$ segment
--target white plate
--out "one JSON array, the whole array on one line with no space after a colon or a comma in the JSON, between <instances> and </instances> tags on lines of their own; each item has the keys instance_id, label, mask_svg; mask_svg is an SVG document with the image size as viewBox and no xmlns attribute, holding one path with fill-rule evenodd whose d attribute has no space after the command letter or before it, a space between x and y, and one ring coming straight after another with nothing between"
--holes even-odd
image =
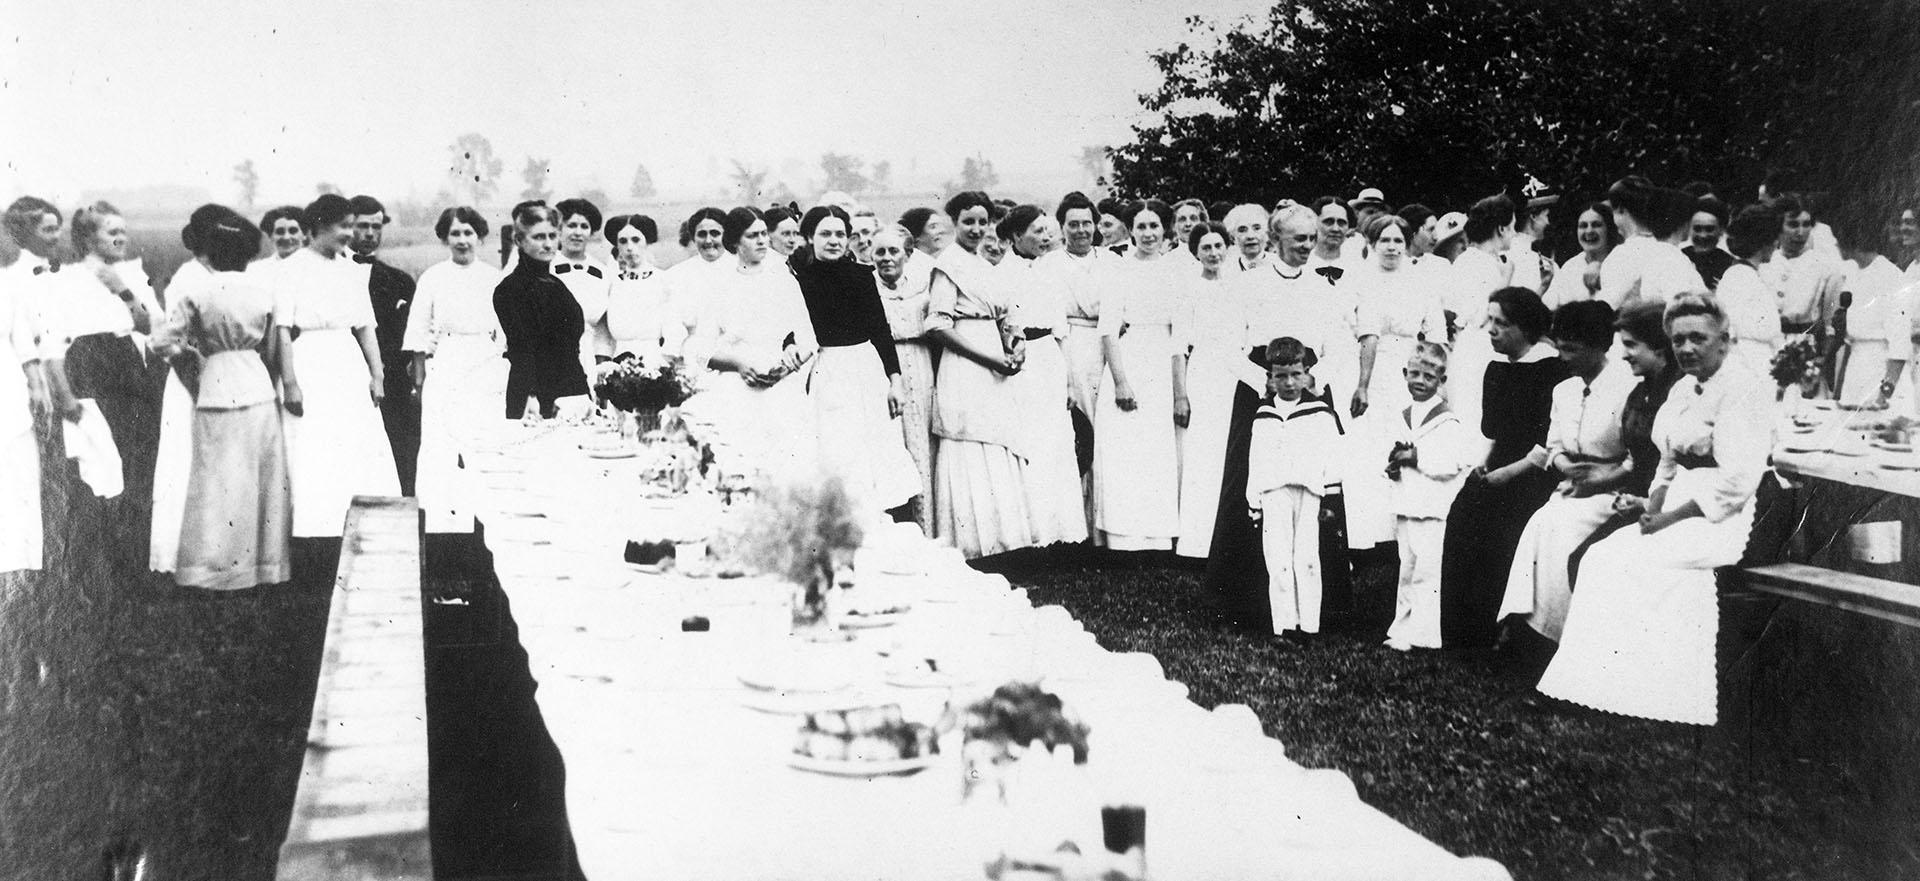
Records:
<instances>
[{"instance_id":1,"label":"white plate","mask_svg":"<svg viewBox=\"0 0 1920 881\"><path fill-rule=\"evenodd\" d=\"M798 754L790 754L788 762L792 768L834 776L866 778L881 776L912 774L931 766L938 756L930 755L907 759L879 762L822 759Z\"/></svg>"},{"instance_id":2,"label":"white plate","mask_svg":"<svg viewBox=\"0 0 1920 881\"><path fill-rule=\"evenodd\" d=\"M854 670L814 664L814 669L808 671L804 665L786 664L742 671L738 675L739 681L751 688L769 692L817 694L841 690L853 683Z\"/></svg>"},{"instance_id":3,"label":"white plate","mask_svg":"<svg viewBox=\"0 0 1920 881\"><path fill-rule=\"evenodd\" d=\"M1877 442L1873 445L1880 449L1886 451L1900 453L1909 453L1914 450L1914 446L1910 443Z\"/></svg>"},{"instance_id":4,"label":"white plate","mask_svg":"<svg viewBox=\"0 0 1920 881\"><path fill-rule=\"evenodd\" d=\"M1815 446L1809 445L1795 441L1784 442L1781 447L1782 451L1789 453L1811 453L1824 452L1826 448L1819 446Z\"/></svg>"},{"instance_id":5,"label":"white plate","mask_svg":"<svg viewBox=\"0 0 1920 881\"><path fill-rule=\"evenodd\" d=\"M1897 461L1883 461L1879 463L1879 467L1889 470L1900 471L1920 471L1920 461L1907 460L1903 461L1895 460Z\"/></svg>"},{"instance_id":6,"label":"white plate","mask_svg":"<svg viewBox=\"0 0 1920 881\"><path fill-rule=\"evenodd\" d=\"M597 459L624 459L633 458L639 454L633 449L613 450L587 449L586 452L589 457Z\"/></svg>"},{"instance_id":7,"label":"white plate","mask_svg":"<svg viewBox=\"0 0 1920 881\"><path fill-rule=\"evenodd\" d=\"M760 712L775 715L801 716L812 713L868 707L874 704L873 696L858 690L847 689L825 692L794 692L753 690L741 694L740 701L742 706Z\"/></svg>"},{"instance_id":8,"label":"white plate","mask_svg":"<svg viewBox=\"0 0 1920 881\"><path fill-rule=\"evenodd\" d=\"M876 614L845 614L841 616L840 625L842 629L859 629L878 628L892 626L903 620L909 610L902 609L894 611Z\"/></svg>"}]
</instances>

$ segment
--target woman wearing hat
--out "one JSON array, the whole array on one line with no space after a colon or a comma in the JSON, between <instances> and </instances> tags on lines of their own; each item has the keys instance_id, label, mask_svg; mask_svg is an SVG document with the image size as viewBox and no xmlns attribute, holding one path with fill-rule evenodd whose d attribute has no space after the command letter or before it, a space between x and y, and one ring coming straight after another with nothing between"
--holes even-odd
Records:
<instances>
[{"instance_id":1,"label":"woman wearing hat","mask_svg":"<svg viewBox=\"0 0 1920 881\"><path fill-rule=\"evenodd\" d=\"M471 522L451 498L457 460L465 437L503 418L499 396L506 383L508 368L502 357L505 343L491 299L501 272L478 258L490 226L477 209L462 206L443 209L433 231L448 249L449 259L430 267L420 277L402 346L413 356L413 393L421 398L422 442L418 456L416 488L431 531L467 531Z\"/></svg>"}]
</instances>

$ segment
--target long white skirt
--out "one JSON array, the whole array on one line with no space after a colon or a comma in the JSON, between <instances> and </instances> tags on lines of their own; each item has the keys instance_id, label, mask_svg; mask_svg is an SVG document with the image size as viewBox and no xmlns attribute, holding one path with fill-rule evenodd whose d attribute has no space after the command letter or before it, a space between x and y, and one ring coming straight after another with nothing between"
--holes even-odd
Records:
<instances>
[{"instance_id":1,"label":"long white skirt","mask_svg":"<svg viewBox=\"0 0 1920 881\"><path fill-rule=\"evenodd\" d=\"M173 572L176 566L193 451L194 401L176 375L170 371L164 388L153 492L153 509L149 556L149 569L156 572Z\"/></svg>"},{"instance_id":2,"label":"long white skirt","mask_svg":"<svg viewBox=\"0 0 1920 881\"><path fill-rule=\"evenodd\" d=\"M1111 371L1104 373L1095 420L1095 458L1098 530L1101 543L1117 550L1169 550L1179 530L1179 455L1172 413L1171 357L1173 350L1170 329L1163 325L1133 325L1119 340L1119 353L1137 404L1133 411L1123 411L1116 405Z\"/></svg>"},{"instance_id":3,"label":"long white skirt","mask_svg":"<svg viewBox=\"0 0 1920 881\"><path fill-rule=\"evenodd\" d=\"M461 496L463 483L458 476L459 457L475 436L493 423L506 420L502 399L508 368L498 343L486 335L455 335L442 337L428 362L426 378L421 394L422 436L417 459L416 492L426 519L426 531L438 533L472 532L473 522L470 503Z\"/></svg>"},{"instance_id":4,"label":"long white skirt","mask_svg":"<svg viewBox=\"0 0 1920 881\"><path fill-rule=\"evenodd\" d=\"M1178 540L1175 549L1180 556L1204 559L1210 555L1235 394L1239 381L1229 364L1245 358L1245 352L1230 352L1203 345L1195 346L1188 364L1187 385L1191 416L1183 439Z\"/></svg>"},{"instance_id":5,"label":"long white skirt","mask_svg":"<svg viewBox=\"0 0 1920 881\"><path fill-rule=\"evenodd\" d=\"M1402 434L1402 411L1411 403L1402 371L1417 342L1414 338L1384 334L1377 339L1374 366L1368 388L1369 400L1368 410L1358 418L1350 417L1350 400L1335 400L1347 430L1340 467L1348 544L1351 549L1365 549L1395 539L1395 518L1391 510L1392 482L1385 476L1385 465L1395 439Z\"/></svg>"},{"instance_id":6,"label":"long white skirt","mask_svg":"<svg viewBox=\"0 0 1920 881\"><path fill-rule=\"evenodd\" d=\"M1630 526L1593 546L1582 560L1578 590L1574 593L1558 651L1538 686L1542 694L1610 712L1657 720L1709 725L1717 721L1716 686L1717 591L1713 568L1736 563L1744 549L1753 517L1751 505L1717 524L1696 516L1649 536ZM1683 470L1667 493L1668 505L1678 505L1705 489L1718 469Z\"/></svg>"},{"instance_id":7,"label":"long white skirt","mask_svg":"<svg viewBox=\"0 0 1920 881\"><path fill-rule=\"evenodd\" d=\"M816 358L808 389L815 409L821 466L829 473L839 475L854 496L870 507L885 510L907 503L920 491L918 473L904 446L902 427L888 411L889 382L877 353L869 343L850 346L823 347Z\"/></svg>"},{"instance_id":8,"label":"long white skirt","mask_svg":"<svg viewBox=\"0 0 1920 881\"><path fill-rule=\"evenodd\" d=\"M1029 342L1023 370L1009 379L1028 430L1028 438L1020 452L1025 459L1022 475L1032 527L1032 542L1041 545L1084 540L1087 536L1084 500L1075 452L1073 428L1068 409L1070 381L1068 364L1058 342L1049 337Z\"/></svg>"},{"instance_id":9,"label":"long white skirt","mask_svg":"<svg viewBox=\"0 0 1920 881\"><path fill-rule=\"evenodd\" d=\"M1547 639L1560 641L1572 595L1568 580L1567 562L1575 549L1612 516L1612 493L1579 498L1556 493L1530 518L1521 535L1498 614L1502 619L1509 615L1526 615L1529 626Z\"/></svg>"},{"instance_id":10,"label":"long white skirt","mask_svg":"<svg viewBox=\"0 0 1920 881\"><path fill-rule=\"evenodd\" d=\"M43 564L42 478L36 437L30 426L0 441L0 572L41 569Z\"/></svg>"},{"instance_id":11,"label":"long white skirt","mask_svg":"<svg viewBox=\"0 0 1920 881\"><path fill-rule=\"evenodd\" d=\"M302 330L291 351L304 400L304 416L284 418L294 510L294 537L337 537L342 534L345 516L355 495L399 496L397 472L379 411L369 395L370 377L357 338L347 329Z\"/></svg>"},{"instance_id":12,"label":"long white skirt","mask_svg":"<svg viewBox=\"0 0 1920 881\"><path fill-rule=\"evenodd\" d=\"M902 427L903 441L920 477L921 502L916 513L918 522L925 534L932 535L932 519L934 442L931 430L931 420L935 383L934 363L930 344L923 339L895 341L906 398L902 403L900 422Z\"/></svg>"}]
</instances>

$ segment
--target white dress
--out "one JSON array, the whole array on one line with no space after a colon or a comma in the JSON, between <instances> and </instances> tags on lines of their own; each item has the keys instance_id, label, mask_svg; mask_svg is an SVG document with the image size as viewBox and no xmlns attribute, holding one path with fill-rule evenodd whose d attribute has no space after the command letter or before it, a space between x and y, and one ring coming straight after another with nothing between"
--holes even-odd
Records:
<instances>
[{"instance_id":1,"label":"white dress","mask_svg":"<svg viewBox=\"0 0 1920 881\"><path fill-rule=\"evenodd\" d=\"M1008 316L1009 327L1016 332L1045 331L1047 335L1028 339L1023 370L1008 379L1028 435L1019 450L1025 460L1023 474L1035 545L1083 541L1089 534L1069 406L1072 398L1069 365L1060 340L1069 327L1067 292L1031 260L1014 255L997 266L998 276L1011 288L1012 300Z\"/></svg>"},{"instance_id":2,"label":"white dress","mask_svg":"<svg viewBox=\"0 0 1920 881\"><path fill-rule=\"evenodd\" d=\"M1543 294L1543 301L1550 310L1555 310L1569 303L1592 299L1595 293L1588 288L1584 277L1590 263L1597 262L1604 267L1604 261L1591 261L1587 253L1583 251L1562 262Z\"/></svg>"},{"instance_id":3,"label":"white dress","mask_svg":"<svg viewBox=\"0 0 1920 881\"><path fill-rule=\"evenodd\" d=\"M1777 297L1765 285L1755 268L1745 261L1740 261L1727 268L1714 294L1728 318L1728 327L1734 341L1729 358L1737 369L1743 369L1762 377L1770 375L1771 359L1784 343Z\"/></svg>"},{"instance_id":4,"label":"white dress","mask_svg":"<svg viewBox=\"0 0 1920 881\"><path fill-rule=\"evenodd\" d=\"M464 266L448 260L430 267L420 276L402 348L429 356L421 394L422 440L417 461L416 491L430 532L470 532L473 526L468 503L460 497L462 482L457 478L458 458L478 432L506 418L502 402L508 368L504 356L504 341L492 303L492 294L501 277L497 269L476 259Z\"/></svg>"},{"instance_id":5,"label":"white dress","mask_svg":"<svg viewBox=\"0 0 1920 881\"><path fill-rule=\"evenodd\" d=\"M43 535L40 461L25 370L42 355L36 327L36 316L28 301L31 291L14 272L0 273L0 572L41 569L43 562Z\"/></svg>"},{"instance_id":6,"label":"white dress","mask_svg":"<svg viewBox=\"0 0 1920 881\"><path fill-rule=\"evenodd\" d=\"M610 285L606 311L607 331L611 337L610 354L616 356L627 352L648 361L661 354L679 354L685 335L684 325L671 313L665 271L649 264L632 271L616 268Z\"/></svg>"},{"instance_id":7,"label":"white dress","mask_svg":"<svg viewBox=\"0 0 1920 881\"><path fill-rule=\"evenodd\" d=\"M613 273L592 258L570 259L561 254L550 263L549 271L566 285L581 309L585 328L579 349L583 369L589 377L593 376L598 359L607 358L613 354L613 338L608 330L607 317L610 284Z\"/></svg>"},{"instance_id":8,"label":"white dress","mask_svg":"<svg viewBox=\"0 0 1920 881\"><path fill-rule=\"evenodd\" d=\"M156 572L175 572L192 459L192 439L195 403L174 372L169 370L162 399L160 435L155 464L152 525L149 550L149 569ZM196 287L205 287L212 275L199 260L190 258L175 271L166 291L169 306L189 296ZM161 316L155 313L156 326L161 322Z\"/></svg>"},{"instance_id":9,"label":"white dress","mask_svg":"<svg viewBox=\"0 0 1920 881\"><path fill-rule=\"evenodd\" d=\"M1736 564L1744 550L1753 518L1753 496L1772 448L1773 390L1755 376L1723 368L1706 383L1689 376L1676 384L1656 418L1653 435L1663 452L1653 491L1665 491L1665 507L1670 510L1695 501L1703 512L1650 535L1631 525L1593 546L1584 557L1558 651L1538 686L1543 694L1611 712L1665 721L1710 725L1717 719L1716 654L1718 615L1714 567Z\"/></svg>"},{"instance_id":10,"label":"white dress","mask_svg":"<svg viewBox=\"0 0 1920 881\"><path fill-rule=\"evenodd\" d=\"M1018 389L1008 378L949 349L939 358L931 423L936 442L934 461L934 535L971 558L1033 545L1035 518L1028 502L1025 447L1033 439L1025 427ZM935 272L931 280L927 330L949 332L990 353L1003 351L1003 321L1009 320L1011 293L997 269L955 243L935 258Z\"/></svg>"},{"instance_id":11,"label":"white dress","mask_svg":"<svg viewBox=\"0 0 1920 881\"><path fill-rule=\"evenodd\" d=\"M1390 502L1391 486L1384 469L1394 440L1400 433L1401 413L1411 402L1402 371L1420 341L1445 342L1447 326L1443 296L1432 284L1430 274L1409 265L1388 273L1375 266L1352 280L1358 298L1356 332L1360 337L1375 336L1375 356L1368 386L1368 410L1359 417L1348 420L1346 441L1341 445L1345 514L1350 548L1364 548L1394 540L1394 525Z\"/></svg>"},{"instance_id":12,"label":"white dress","mask_svg":"<svg viewBox=\"0 0 1920 881\"><path fill-rule=\"evenodd\" d=\"M294 537L339 537L354 495L398 496L397 472L380 414L369 393L370 375L355 329L375 326L368 291L368 267L341 256L329 260L306 248L289 255L275 274L275 323L298 331L291 350L294 372L304 399L304 416L285 415L285 430L294 506Z\"/></svg>"},{"instance_id":13,"label":"white dress","mask_svg":"<svg viewBox=\"0 0 1920 881\"><path fill-rule=\"evenodd\" d=\"M1574 550L1612 516L1613 493L1600 493L1580 498L1574 497L1572 483L1563 479L1555 494L1532 515L1520 537L1498 616L1526 615L1530 627L1549 640L1559 641L1572 592L1568 582L1567 563ZM1552 390L1552 407L1547 441L1528 457L1536 467L1547 468L1559 457L1578 462L1623 463L1628 453L1621 435L1623 410L1637 380L1623 360L1609 359L1591 385L1576 376L1562 381Z\"/></svg>"},{"instance_id":14,"label":"white dress","mask_svg":"<svg viewBox=\"0 0 1920 881\"><path fill-rule=\"evenodd\" d=\"M804 360L802 367L769 387L750 387L737 372L713 372L702 393L688 401L686 409L714 421L718 433L762 473L779 478L809 473L818 469L819 431L807 388L819 349L804 299L791 271L769 258L748 272L736 260L725 260L733 269L709 290L704 313L695 320L701 335L687 340L687 352L702 364L717 350L726 350L758 370L778 362L789 347Z\"/></svg>"},{"instance_id":15,"label":"white dress","mask_svg":"<svg viewBox=\"0 0 1920 881\"><path fill-rule=\"evenodd\" d=\"M1901 271L1885 256L1876 256L1873 261L1853 274L1843 288L1851 295L1847 324L1847 352L1839 399L1846 404L1861 404L1876 400L1889 358L1909 359L1911 324L1908 283ZM1897 383L1893 407L1897 410L1906 410L1904 397L1913 391L1907 383Z\"/></svg>"},{"instance_id":16,"label":"white dress","mask_svg":"<svg viewBox=\"0 0 1920 881\"><path fill-rule=\"evenodd\" d=\"M1601 267L1601 287L1595 296L1618 310L1627 302L1668 302L1676 296L1691 291L1706 292L1705 284L1698 271L1680 248L1647 235L1629 237L1611 251Z\"/></svg>"},{"instance_id":17,"label":"white dress","mask_svg":"<svg viewBox=\"0 0 1920 881\"><path fill-rule=\"evenodd\" d=\"M1495 356L1487 326L1487 308L1490 294L1507 284L1507 276L1499 259L1477 248L1469 247L1453 262L1446 308L1454 312L1453 323L1455 330L1445 386L1449 406L1465 424L1478 430L1482 409L1483 384L1487 366Z\"/></svg>"},{"instance_id":18,"label":"white dress","mask_svg":"<svg viewBox=\"0 0 1920 881\"><path fill-rule=\"evenodd\" d=\"M1224 274L1214 282L1202 278L1196 269L1184 284L1185 292L1175 331L1176 347L1189 353L1186 382L1191 414L1181 442L1180 526L1175 552L1182 556L1203 559L1210 555L1236 391L1250 347L1246 307L1241 287L1230 282L1232 276Z\"/></svg>"},{"instance_id":19,"label":"white dress","mask_svg":"<svg viewBox=\"0 0 1920 881\"><path fill-rule=\"evenodd\" d=\"M1111 362L1103 378L1095 420L1095 462L1099 540L1106 546L1121 550L1171 550L1179 529L1179 454L1172 412L1172 357L1175 351L1173 326L1181 306L1180 264L1130 258L1115 262L1108 275L1099 326L1100 334L1112 340L1137 405L1131 412L1118 408Z\"/></svg>"}]
</instances>

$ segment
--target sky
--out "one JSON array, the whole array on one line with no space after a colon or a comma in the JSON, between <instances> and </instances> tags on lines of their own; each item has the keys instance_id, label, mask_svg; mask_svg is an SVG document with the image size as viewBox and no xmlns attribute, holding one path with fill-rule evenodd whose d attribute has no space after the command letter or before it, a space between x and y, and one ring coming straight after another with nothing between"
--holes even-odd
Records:
<instances>
[{"instance_id":1,"label":"sky","mask_svg":"<svg viewBox=\"0 0 1920 881\"><path fill-rule=\"evenodd\" d=\"M502 196L517 195L527 156L547 158L556 191L598 188L625 197L637 164L645 164L663 197L699 198L725 188L733 159L767 170L805 196L825 151L891 161L896 181L925 184L957 177L965 156L984 155L1005 179L1057 179L1076 186L1081 147L1126 143L1133 123L1145 120L1137 98L1160 82L1148 55L1188 39L1190 14L1228 21L1264 13L1260 0L889 2L885 0L667 3L505 2L501 0L245 4L187 0L133 4L78 0L0 0L0 155L5 161L0 197L30 192L69 203L85 192L169 184L200 189L216 201L236 200L233 166L251 158L260 176L260 204L307 200L323 180L351 192L430 198L444 186L450 144L464 132L482 133L503 161Z\"/></svg>"}]
</instances>

